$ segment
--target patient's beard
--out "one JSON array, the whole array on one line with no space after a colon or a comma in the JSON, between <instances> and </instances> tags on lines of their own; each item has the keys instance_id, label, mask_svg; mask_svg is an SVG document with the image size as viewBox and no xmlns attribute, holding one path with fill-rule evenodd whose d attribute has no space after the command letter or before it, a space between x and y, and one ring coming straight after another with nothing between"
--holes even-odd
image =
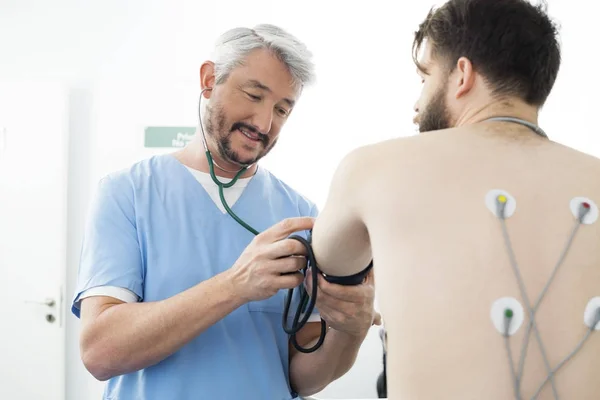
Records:
<instances>
[{"instance_id":1,"label":"patient's beard","mask_svg":"<svg viewBox=\"0 0 600 400\"><path fill-rule=\"evenodd\" d=\"M444 83L434 96L422 113L419 122L419 130L421 133L431 131L451 128L451 120L449 111L446 102L446 98L448 87L446 83Z\"/></svg>"}]
</instances>

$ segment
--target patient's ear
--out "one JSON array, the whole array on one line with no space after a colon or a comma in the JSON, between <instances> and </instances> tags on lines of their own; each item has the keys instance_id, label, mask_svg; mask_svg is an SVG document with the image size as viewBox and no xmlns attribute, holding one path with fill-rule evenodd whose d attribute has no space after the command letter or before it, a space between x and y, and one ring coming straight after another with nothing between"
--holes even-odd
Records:
<instances>
[{"instance_id":1,"label":"patient's ear","mask_svg":"<svg viewBox=\"0 0 600 400\"><path fill-rule=\"evenodd\" d=\"M455 81L456 88L455 93L455 98L459 99L461 97L468 94L474 87L476 75L471 62L467 57L461 57L457 62L453 78Z\"/></svg>"}]
</instances>

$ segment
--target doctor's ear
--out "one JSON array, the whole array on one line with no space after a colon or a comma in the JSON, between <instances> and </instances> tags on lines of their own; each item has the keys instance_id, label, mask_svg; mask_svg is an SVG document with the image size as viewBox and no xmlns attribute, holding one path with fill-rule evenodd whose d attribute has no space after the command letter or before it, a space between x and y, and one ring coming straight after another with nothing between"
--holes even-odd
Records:
<instances>
[{"instance_id":1,"label":"doctor's ear","mask_svg":"<svg viewBox=\"0 0 600 400\"><path fill-rule=\"evenodd\" d=\"M203 89L202 90L201 94L205 99L209 99L211 95L213 87L207 87Z\"/></svg>"},{"instance_id":2,"label":"doctor's ear","mask_svg":"<svg viewBox=\"0 0 600 400\"><path fill-rule=\"evenodd\" d=\"M215 83L215 68L214 63L210 61L206 61L201 65L200 70L200 82L201 90L203 90L203 96L207 99L209 99L212 93L212 89Z\"/></svg>"}]
</instances>

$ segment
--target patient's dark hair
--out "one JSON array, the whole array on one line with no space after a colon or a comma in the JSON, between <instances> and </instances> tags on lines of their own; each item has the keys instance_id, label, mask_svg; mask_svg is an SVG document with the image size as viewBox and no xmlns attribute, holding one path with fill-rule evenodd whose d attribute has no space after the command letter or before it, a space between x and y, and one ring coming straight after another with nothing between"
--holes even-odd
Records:
<instances>
[{"instance_id":1,"label":"patient's dark hair","mask_svg":"<svg viewBox=\"0 0 600 400\"><path fill-rule=\"evenodd\" d=\"M413 58L418 68L427 74L426 70L418 61L418 55L425 38L431 49L431 55L445 67L448 73L452 72L459 58L466 57L471 61L473 68L481 74L491 86L495 96L518 96L528 104L542 107L554 86L561 62L560 46L558 42L558 28L547 15L547 8L544 3L536 6L525 0L451 0L438 9L432 8L416 33L413 45Z\"/></svg>"}]
</instances>

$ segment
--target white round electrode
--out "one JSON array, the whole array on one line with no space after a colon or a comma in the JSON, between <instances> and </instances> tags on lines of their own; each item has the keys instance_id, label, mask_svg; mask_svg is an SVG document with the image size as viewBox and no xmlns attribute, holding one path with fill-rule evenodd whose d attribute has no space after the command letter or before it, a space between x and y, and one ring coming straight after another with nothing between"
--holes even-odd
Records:
<instances>
[{"instance_id":1,"label":"white round electrode","mask_svg":"<svg viewBox=\"0 0 600 400\"><path fill-rule=\"evenodd\" d=\"M505 319L507 310L511 310L512 316L508 333L510 335L514 335L523 323L524 319L524 311L522 306L517 299L510 297L505 297L497 300L492 304L490 316L495 327L503 336L505 333Z\"/></svg>"},{"instance_id":2,"label":"white round electrode","mask_svg":"<svg viewBox=\"0 0 600 400\"><path fill-rule=\"evenodd\" d=\"M600 297L593 297L588 303L585 310L584 315L584 321L585 325L592 329L597 313L600 308ZM600 330L600 323L598 323L595 328L595 330Z\"/></svg>"},{"instance_id":3,"label":"white round electrode","mask_svg":"<svg viewBox=\"0 0 600 400\"><path fill-rule=\"evenodd\" d=\"M598 220L599 215L599 211L598 207L591 199L583 197L576 197L571 200L570 204L570 208L572 213L576 219L579 219L580 208L583 204L583 206L589 208L589 210L582 220L582 223L587 225L592 224Z\"/></svg>"},{"instance_id":4,"label":"white round electrode","mask_svg":"<svg viewBox=\"0 0 600 400\"><path fill-rule=\"evenodd\" d=\"M496 217L500 217L497 207L498 207L497 203L499 199L506 202L505 209L505 218L511 217L514 213L516 209L516 199L507 192L503 190L497 189L493 189L488 192L485 197L485 202L487 207Z\"/></svg>"}]
</instances>

